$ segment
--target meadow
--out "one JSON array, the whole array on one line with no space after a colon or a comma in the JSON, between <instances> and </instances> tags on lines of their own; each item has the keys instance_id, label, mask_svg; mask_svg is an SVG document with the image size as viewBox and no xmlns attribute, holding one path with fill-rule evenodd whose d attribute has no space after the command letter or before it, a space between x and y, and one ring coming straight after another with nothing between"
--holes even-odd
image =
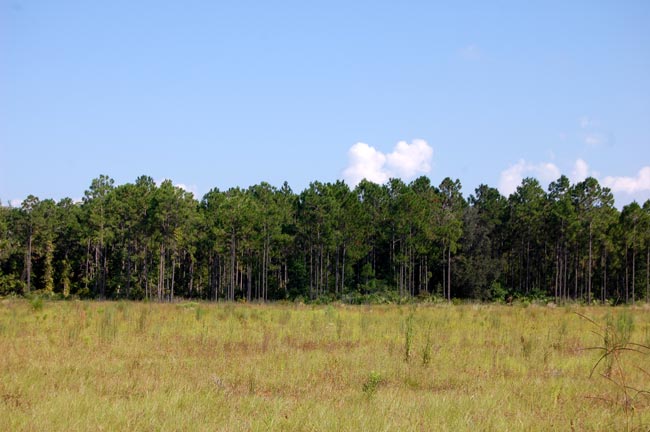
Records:
<instances>
[{"instance_id":1,"label":"meadow","mask_svg":"<svg viewBox=\"0 0 650 432\"><path fill-rule=\"evenodd\" d=\"M366 306L285 304L187 303L170 304L3 299L0 303L0 431L38 430L59 431L90 430L323 431L600 430L650 430L650 398L642 390L650 390L650 355L645 351L618 350L598 363L603 351L588 348L602 346L635 348L626 341L650 346L650 309L644 306L620 308L604 307L466 304Z\"/></svg>"}]
</instances>

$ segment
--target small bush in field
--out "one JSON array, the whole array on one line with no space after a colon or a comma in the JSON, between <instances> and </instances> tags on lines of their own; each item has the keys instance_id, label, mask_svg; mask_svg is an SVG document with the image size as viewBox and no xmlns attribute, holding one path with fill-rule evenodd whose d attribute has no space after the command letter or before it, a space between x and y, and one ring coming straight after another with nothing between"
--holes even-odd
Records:
<instances>
[{"instance_id":1,"label":"small bush in field","mask_svg":"<svg viewBox=\"0 0 650 432\"><path fill-rule=\"evenodd\" d=\"M380 373L373 371L371 371L368 375L362 387L363 392L368 396L371 396L375 394L378 388L383 381L383 379Z\"/></svg>"},{"instance_id":2,"label":"small bush in field","mask_svg":"<svg viewBox=\"0 0 650 432\"><path fill-rule=\"evenodd\" d=\"M33 310L36 311L41 311L43 308L43 301L42 297L38 296L36 296L31 299L30 300L30 304Z\"/></svg>"}]
</instances>

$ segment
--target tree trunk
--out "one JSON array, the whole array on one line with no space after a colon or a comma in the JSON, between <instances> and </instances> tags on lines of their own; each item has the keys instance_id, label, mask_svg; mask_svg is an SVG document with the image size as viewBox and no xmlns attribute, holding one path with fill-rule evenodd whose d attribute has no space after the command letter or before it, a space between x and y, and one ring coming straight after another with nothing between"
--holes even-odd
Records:
<instances>
[{"instance_id":1,"label":"tree trunk","mask_svg":"<svg viewBox=\"0 0 650 432\"><path fill-rule=\"evenodd\" d=\"M444 263L446 256L446 248L443 244L443 254L442 258L443 258L441 265L442 269L442 286L443 292L442 294L445 299L447 298L447 294L446 273L446 269Z\"/></svg>"},{"instance_id":2,"label":"tree trunk","mask_svg":"<svg viewBox=\"0 0 650 432\"><path fill-rule=\"evenodd\" d=\"M329 293L329 289L330 261L330 255L329 250L326 255L325 270L325 277L324 292Z\"/></svg>"},{"instance_id":3,"label":"tree trunk","mask_svg":"<svg viewBox=\"0 0 650 432\"><path fill-rule=\"evenodd\" d=\"M339 293L339 260L340 258L339 249L337 246L336 250L335 269L335 293L337 297Z\"/></svg>"},{"instance_id":4,"label":"tree trunk","mask_svg":"<svg viewBox=\"0 0 650 432\"><path fill-rule=\"evenodd\" d=\"M589 273L588 277L589 281L587 284L587 303L591 305L591 247L592 243L591 228L591 222L589 222Z\"/></svg>"},{"instance_id":5,"label":"tree trunk","mask_svg":"<svg viewBox=\"0 0 650 432\"><path fill-rule=\"evenodd\" d=\"M234 229L231 234L231 243L230 247L231 251L231 257L230 267L231 265L230 285L228 289L228 301L234 301L234 293L236 282L236 270L235 266L236 256L236 250L235 252L236 242Z\"/></svg>"},{"instance_id":6,"label":"tree trunk","mask_svg":"<svg viewBox=\"0 0 650 432\"><path fill-rule=\"evenodd\" d=\"M555 284L553 292L555 299L555 303L558 303L558 286L560 282L560 265L561 267L560 258L560 250L559 246L556 246L555 251Z\"/></svg>"},{"instance_id":7,"label":"tree trunk","mask_svg":"<svg viewBox=\"0 0 650 432\"><path fill-rule=\"evenodd\" d=\"M101 281L102 285L102 298L106 298L106 279L108 276L108 254L107 247L103 246L100 250L103 250L103 253L101 253L102 267L101 277L102 277Z\"/></svg>"},{"instance_id":8,"label":"tree trunk","mask_svg":"<svg viewBox=\"0 0 650 432\"><path fill-rule=\"evenodd\" d=\"M313 249L310 245L309 252L309 269L310 279L309 290L309 294L310 300L314 298L314 275L313 254Z\"/></svg>"},{"instance_id":9,"label":"tree trunk","mask_svg":"<svg viewBox=\"0 0 650 432\"><path fill-rule=\"evenodd\" d=\"M165 266L165 250L164 245L161 244L159 252L159 273L158 278L157 297L158 301L162 303L163 297L164 286Z\"/></svg>"},{"instance_id":10,"label":"tree trunk","mask_svg":"<svg viewBox=\"0 0 650 432\"><path fill-rule=\"evenodd\" d=\"M629 290L628 269L628 247L626 243L625 250L625 295L626 303L630 302L629 301Z\"/></svg>"},{"instance_id":11,"label":"tree trunk","mask_svg":"<svg viewBox=\"0 0 650 432\"><path fill-rule=\"evenodd\" d=\"M578 296L578 258L576 255L575 262L575 270L574 291L574 300L575 298L577 301Z\"/></svg>"},{"instance_id":12,"label":"tree trunk","mask_svg":"<svg viewBox=\"0 0 650 432\"><path fill-rule=\"evenodd\" d=\"M447 284L447 288L448 300L451 301L451 249L449 246L448 251L448 265Z\"/></svg>"},{"instance_id":13,"label":"tree trunk","mask_svg":"<svg viewBox=\"0 0 650 432\"><path fill-rule=\"evenodd\" d=\"M99 246L97 243L95 246L95 258L94 262L95 274L94 273L95 279L95 287L94 292L95 290L95 295L99 294L101 299L103 299L102 294L100 291L99 270L100 269L99 262Z\"/></svg>"},{"instance_id":14,"label":"tree trunk","mask_svg":"<svg viewBox=\"0 0 650 432\"><path fill-rule=\"evenodd\" d=\"M324 246L321 244L318 248L317 271L317 279L316 283L317 287L316 292L317 297L319 297L323 294L324 290Z\"/></svg>"},{"instance_id":15,"label":"tree trunk","mask_svg":"<svg viewBox=\"0 0 650 432\"><path fill-rule=\"evenodd\" d=\"M174 256L172 260L172 272L171 276L170 297L170 302L174 302L174 291L175 275L176 261L176 257L174 253Z\"/></svg>"},{"instance_id":16,"label":"tree trunk","mask_svg":"<svg viewBox=\"0 0 650 432\"><path fill-rule=\"evenodd\" d=\"M32 237L31 231L28 237L28 246L26 255L25 259L26 273L26 282L27 280L26 292L29 293L31 292L31 282L32 260Z\"/></svg>"},{"instance_id":17,"label":"tree trunk","mask_svg":"<svg viewBox=\"0 0 650 432\"><path fill-rule=\"evenodd\" d=\"M650 246L646 246L645 263L645 302L648 303L650 302Z\"/></svg>"},{"instance_id":18,"label":"tree trunk","mask_svg":"<svg viewBox=\"0 0 650 432\"><path fill-rule=\"evenodd\" d=\"M565 244L564 248L564 252L562 255L562 262L564 265L562 272L562 283L564 291L564 299L569 301L569 258L567 252L567 248Z\"/></svg>"},{"instance_id":19,"label":"tree trunk","mask_svg":"<svg viewBox=\"0 0 650 432\"><path fill-rule=\"evenodd\" d=\"M526 281L525 286L526 290L526 294L528 294L530 290L530 271L529 267L530 261L530 239L527 240L526 253Z\"/></svg>"},{"instance_id":20,"label":"tree trunk","mask_svg":"<svg viewBox=\"0 0 650 432\"><path fill-rule=\"evenodd\" d=\"M636 300L635 291L635 267L636 253L636 249L634 246L632 251L633 255L632 266L632 303L635 304L635 298Z\"/></svg>"},{"instance_id":21,"label":"tree trunk","mask_svg":"<svg viewBox=\"0 0 650 432\"><path fill-rule=\"evenodd\" d=\"M601 263L603 270L603 280L601 286L601 301L604 305L605 302L606 296L606 285L607 281L606 276L606 271L607 259L606 252L603 252Z\"/></svg>"},{"instance_id":22,"label":"tree trunk","mask_svg":"<svg viewBox=\"0 0 650 432\"><path fill-rule=\"evenodd\" d=\"M342 261L342 267L341 286L341 293L342 295L345 291L345 268L346 250L346 246L344 242L343 246Z\"/></svg>"},{"instance_id":23,"label":"tree trunk","mask_svg":"<svg viewBox=\"0 0 650 432\"><path fill-rule=\"evenodd\" d=\"M145 298L149 299L150 301L151 294L149 290L148 266L147 254L147 248L146 245L144 249L142 273L143 273L143 279L145 290Z\"/></svg>"},{"instance_id":24,"label":"tree trunk","mask_svg":"<svg viewBox=\"0 0 650 432\"><path fill-rule=\"evenodd\" d=\"M247 265L246 283L247 291L246 289L247 294L246 298L249 303L252 299L251 294L252 272L252 264L249 262Z\"/></svg>"},{"instance_id":25,"label":"tree trunk","mask_svg":"<svg viewBox=\"0 0 650 432\"><path fill-rule=\"evenodd\" d=\"M189 281L189 288L188 286L189 292L189 296L192 297L193 293L194 272L194 257L192 256L190 257L189 276L190 280Z\"/></svg>"},{"instance_id":26,"label":"tree trunk","mask_svg":"<svg viewBox=\"0 0 650 432\"><path fill-rule=\"evenodd\" d=\"M53 264L54 246L51 240L47 240L46 243L45 255L44 272L44 290L47 292L52 293L54 288L54 275Z\"/></svg>"},{"instance_id":27,"label":"tree trunk","mask_svg":"<svg viewBox=\"0 0 650 432\"><path fill-rule=\"evenodd\" d=\"M90 268L90 247L91 245L90 238L87 243L86 259L85 264L85 275L84 288L88 290L88 284Z\"/></svg>"},{"instance_id":28,"label":"tree trunk","mask_svg":"<svg viewBox=\"0 0 650 432\"><path fill-rule=\"evenodd\" d=\"M132 264L131 257L133 255L132 251L133 252L131 244L127 247L127 263L126 261L127 267L126 290L126 299L130 298L131 273L132 268Z\"/></svg>"}]
</instances>

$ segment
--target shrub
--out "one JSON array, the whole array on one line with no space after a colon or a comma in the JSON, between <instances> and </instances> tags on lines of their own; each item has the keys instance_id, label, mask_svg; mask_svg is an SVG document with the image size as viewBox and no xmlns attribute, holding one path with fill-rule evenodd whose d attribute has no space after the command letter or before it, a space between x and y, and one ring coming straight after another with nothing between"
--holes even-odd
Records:
<instances>
[{"instance_id":1,"label":"shrub","mask_svg":"<svg viewBox=\"0 0 650 432\"><path fill-rule=\"evenodd\" d=\"M25 288L25 284L14 274L10 274L4 275L3 273L0 277L0 296L5 296L11 294L19 294L23 292Z\"/></svg>"},{"instance_id":2,"label":"shrub","mask_svg":"<svg viewBox=\"0 0 650 432\"><path fill-rule=\"evenodd\" d=\"M590 318L578 313L578 315L592 323L598 329L593 332L602 338L602 346L587 348L600 351L601 355L591 369L590 377L592 377L599 365L604 362L604 371L601 375L609 381L622 396L614 399L605 398L601 399L614 405L619 405L625 414L626 424L620 430L631 430L631 426L636 410L641 406L640 397L646 398L645 403L650 395L650 389L640 386L635 382L630 385L631 376L635 369L641 372L644 377L650 377L650 373L644 368L650 353L650 346L632 342L631 337L634 326L633 318L627 311L623 311L615 319L609 314L605 317L605 325L600 325ZM623 358L631 354L637 354L643 357L640 363L635 365L628 362L624 362Z\"/></svg>"},{"instance_id":3,"label":"shrub","mask_svg":"<svg viewBox=\"0 0 650 432\"><path fill-rule=\"evenodd\" d=\"M31 306L34 311L39 311L43 309L43 298L39 296L33 296L29 301Z\"/></svg>"},{"instance_id":4,"label":"shrub","mask_svg":"<svg viewBox=\"0 0 650 432\"><path fill-rule=\"evenodd\" d=\"M373 371L371 371L368 375L365 381L362 386L362 389L365 394L370 397L374 395L380 385L384 381L380 373Z\"/></svg>"}]
</instances>

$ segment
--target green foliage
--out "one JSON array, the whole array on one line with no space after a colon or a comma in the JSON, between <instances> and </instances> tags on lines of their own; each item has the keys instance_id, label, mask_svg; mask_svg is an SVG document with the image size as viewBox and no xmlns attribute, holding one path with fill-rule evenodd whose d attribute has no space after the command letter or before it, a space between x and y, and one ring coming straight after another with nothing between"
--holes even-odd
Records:
<instances>
[{"instance_id":1,"label":"green foliage","mask_svg":"<svg viewBox=\"0 0 650 432\"><path fill-rule=\"evenodd\" d=\"M383 290L365 294L357 291L351 292L343 296L342 300L344 303L360 305L361 304L377 305L382 304L399 304L403 303L403 297L399 295L399 293L393 290Z\"/></svg>"},{"instance_id":2,"label":"green foliage","mask_svg":"<svg viewBox=\"0 0 650 432\"><path fill-rule=\"evenodd\" d=\"M311 301L308 303L319 305L327 305L335 301L336 299L335 295L331 293L325 293L319 295Z\"/></svg>"},{"instance_id":3,"label":"green foliage","mask_svg":"<svg viewBox=\"0 0 650 432\"><path fill-rule=\"evenodd\" d=\"M503 301L507 298L508 294L508 290L503 287L499 281L493 281L490 286L490 300L497 301Z\"/></svg>"},{"instance_id":4,"label":"green foliage","mask_svg":"<svg viewBox=\"0 0 650 432\"><path fill-rule=\"evenodd\" d=\"M33 291L70 297L109 299L143 299L147 301L202 300L246 301L293 300L323 304L339 301L352 304L372 304L421 302L504 301L519 299L520 304L578 302L633 303L640 300L650 301L650 200L642 206L635 202L616 210L610 190L591 177L572 185L565 175L551 183L547 193L535 179L526 178L511 196L504 197L496 189L482 184L465 200L460 181L446 178L436 187L424 176L408 184L396 178L381 185L362 180L353 190L341 180L332 183L314 182L297 194L286 183L279 188L264 182L247 188L213 189L199 200L167 179L157 186L151 177L141 176L133 183L118 185L107 175L93 179L79 204L66 197L58 202L29 195L19 208L0 207L0 295L27 294Z\"/></svg>"},{"instance_id":5,"label":"green foliage","mask_svg":"<svg viewBox=\"0 0 650 432\"><path fill-rule=\"evenodd\" d=\"M19 294L23 292L25 288L25 284L20 280L16 274L0 274L0 296L4 296L12 294Z\"/></svg>"},{"instance_id":6,"label":"green foliage","mask_svg":"<svg viewBox=\"0 0 650 432\"><path fill-rule=\"evenodd\" d=\"M403 324L404 342L404 361L408 363L412 355L413 348L414 330L414 313L410 312Z\"/></svg>"},{"instance_id":7,"label":"green foliage","mask_svg":"<svg viewBox=\"0 0 650 432\"><path fill-rule=\"evenodd\" d=\"M425 343L422 349L422 365L427 366L430 364L432 357L433 338L432 333L432 323L429 323L428 328L425 335Z\"/></svg>"},{"instance_id":8,"label":"green foliage","mask_svg":"<svg viewBox=\"0 0 650 432\"><path fill-rule=\"evenodd\" d=\"M34 311L41 311L43 308L43 303L44 305L43 299L40 295L35 295L30 298L29 302L31 306Z\"/></svg>"},{"instance_id":9,"label":"green foliage","mask_svg":"<svg viewBox=\"0 0 650 432\"><path fill-rule=\"evenodd\" d=\"M384 380L381 374L375 371L371 371L367 376L362 386L362 390L366 396L371 397L375 394L380 386Z\"/></svg>"},{"instance_id":10,"label":"green foliage","mask_svg":"<svg viewBox=\"0 0 650 432\"><path fill-rule=\"evenodd\" d=\"M615 354L621 350L626 349L630 342L630 338L634 327L634 322L631 314L623 311L614 318L610 313L605 317L605 324L602 329L602 338L604 354L601 358L605 363L605 368L604 375L609 376L611 375L615 360Z\"/></svg>"}]
</instances>

